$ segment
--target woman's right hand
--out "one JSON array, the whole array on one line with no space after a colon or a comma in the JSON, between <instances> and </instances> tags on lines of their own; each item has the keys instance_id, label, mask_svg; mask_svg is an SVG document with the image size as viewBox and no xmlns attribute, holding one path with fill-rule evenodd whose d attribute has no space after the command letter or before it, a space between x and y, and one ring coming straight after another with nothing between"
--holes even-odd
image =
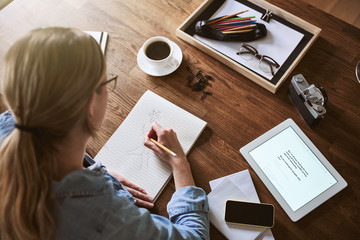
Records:
<instances>
[{"instance_id":1,"label":"woman's right hand","mask_svg":"<svg viewBox=\"0 0 360 240\"><path fill-rule=\"evenodd\" d=\"M151 129L145 137L144 145L150 149L163 160L167 162L174 168L182 162L188 162L182 148L179 142L176 134L173 129L166 129L159 125L159 124L155 122L151 125ZM157 141L168 148L172 151L178 156L174 157L152 142L150 141L150 137L151 138Z\"/></svg>"},{"instance_id":2,"label":"woman's right hand","mask_svg":"<svg viewBox=\"0 0 360 240\"><path fill-rule=\"evenodd\" d=\"M193 179L191 172L190 166L179 142L176 134L173 129L166 129L159 125L159 124L155 122L151 125L151 129L145 137L144 145L150 149L153 150L156 155L163 160L169 163L173 171L176 189L187 186L195 185ZM173 156L149 140L152 138L168 148L175 153L176 153L176 157Z\"/></svg>"}]
</instances>

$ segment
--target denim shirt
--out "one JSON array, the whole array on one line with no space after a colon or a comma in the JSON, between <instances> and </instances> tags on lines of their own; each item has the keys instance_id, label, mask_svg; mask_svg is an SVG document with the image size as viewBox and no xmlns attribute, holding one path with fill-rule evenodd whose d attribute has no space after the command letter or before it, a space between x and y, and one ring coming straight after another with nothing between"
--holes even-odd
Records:
<instances>
[{"instance_id":1,"label":"denim shirt","mask_svg":"<svg viewBox=\"0 0 360 240\"><path fill-rule=\"evenodd\" d=\"M169 218L150 213L147 209L137 207L132 196L121 184L118 180L110 175L104 166L85 155L84 162L85 169L71 172L60 181L53 181L53 187L57 200L57 234L59 239L164 239L210 239L209 232L208 203L206 193L200 188L193 186L184 187L175 192L167 206ZM14 129L14 119L9 111L0 115L0 141Z\"/></svg>"}]
</instances>

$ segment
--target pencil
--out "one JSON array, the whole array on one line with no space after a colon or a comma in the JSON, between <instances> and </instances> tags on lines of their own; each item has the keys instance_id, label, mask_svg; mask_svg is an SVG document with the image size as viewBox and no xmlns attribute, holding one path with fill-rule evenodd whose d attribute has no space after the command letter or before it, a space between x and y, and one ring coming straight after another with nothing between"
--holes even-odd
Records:
<instances>
[{"instance_id":1,"label":"pencil","mask_svg":"<svg viewBox=\"0 0 360 240\"><path fill-rule=\"evenodd\" d=\"M219 31L234 30L240 29L248 27L254 27L254 24L250 23L246 24L238 25L227 26L225 27L215 28L215 29Z\"/></svg>"},{"instance_id":2,"label":"pencil","mask_svg":"<svg viewBox=\"0 0 360 240\"><path fill-rule=\"evenodd\" d=\"M251 19L256 17L254 16L250 16L252 17L247 17L239 19L235 19L231 20L228 19L220 21L221 22L214 22L210 24L208 24L206 25L215 26L221 24L227 23L238 22L242 22L250 20L254 21L256 21Z\"/></svg>"},{"instance_id":3,"label":"pencil","mask_svg":"<svg viewBox=\"0 0 360 240\"><path fill-rule=\"evenodd\" d=\"M228 34L236 34L240 33L249 32L253 30L254 29L249 29L245 30L233 31L225 31L221 33Z\"/></svg>"},{"instance_id":4,"label":"pencil","mask_svg":"<svg viewBox=\"0 0 360 240\"><path fill-rule=\"evenodd\" d=\"M172 155L172 156L176 157L177 155L169 149L152 138L150 138L151 143L152 142L161 148L165 151Z\"/></svg>"},{"instance_id":5,"label":"pencil","mask_svg":"<svg viewBox=\"0 0 360 240\"><path fill-rule=\"evenodd\" d=\"M206 23L206 25L214 23L222 20L227 18L231 18L235 16L243 13L248 11L249 10L244 10L246 11L242 11L234 14L229 15L219 18L218 18Z\"/></svg>"},{"instance_id":6,"label":"pencil","mask_svg":"<svg viewBox=\"0 0 360 240\"><path fill-rule=\"evenodd\" d=\"M227 32L241 30L245 29L252 28L256 27L256 24L252 24L250 25L244 26L231 28L229 29L224 29L220 31L222 32Z\"/></svg>"},{"instance_id":7,"label":"pencil","mask_svg":"<svg viewBox=\"0 0 360 240\"><path fill-rule=\"evenodd\" d=\"M256 21L254 20L247 20L245 21L239 21L231 22L223 23L219 23L209 26L213 28L224 27L234 25L240 25L250 23L256 23Z\"/></svg>"}]
</instances>

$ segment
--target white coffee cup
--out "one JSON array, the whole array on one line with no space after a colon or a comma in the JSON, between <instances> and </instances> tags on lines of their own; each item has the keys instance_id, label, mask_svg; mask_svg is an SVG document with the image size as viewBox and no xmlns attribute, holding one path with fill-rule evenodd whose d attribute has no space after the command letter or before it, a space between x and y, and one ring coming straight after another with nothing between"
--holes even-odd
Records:
<instances>
[{"instance_id":1,"label":"white coffee cup","mask_svg":"<svg viewBox=\"0 0 360 240\"><path fill-rule=\"evenodd\" d=\"M180 64L179 63L173 56L174 49L173 44L174 43L167 38L162 36L155 36L150 38L143 44L142 49L144 55L146 60L151 66L160 68L161 67L176 67Z\"/></svg>"}]
</instances>

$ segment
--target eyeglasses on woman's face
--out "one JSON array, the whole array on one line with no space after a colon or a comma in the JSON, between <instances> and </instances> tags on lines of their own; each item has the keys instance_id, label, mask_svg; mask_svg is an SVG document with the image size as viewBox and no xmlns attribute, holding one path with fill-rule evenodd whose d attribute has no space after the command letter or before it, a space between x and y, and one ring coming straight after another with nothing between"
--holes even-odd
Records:
<instances>
[{"instance_id":1,"label":"eyeglasses on woman's face","mask_svg":"<svg viewBox=\"0 0 360 240\"><path fill-rule=\"evenodd\" d=\"M239 55L245 60L252 60L255 56L259 61L259 67L262 71L266 73L271 73L274 77L274 68L276 69L280 67L280 65L272 58L268 56L259 54L256 48L248 44L242 42L239 52L237 52L237 55Z\"/></svg>"},{"instance_id":2,"label":"eyeglasses on woman's face","mask_svg":"<svg viewBox=\"0 0 360 240\"><path fill-rule=\"evenodd\" d=\"M107 87L108 92L113 92L116 87L118 75L114 74L111 73L111 74L106 75L108 76L108 80L105 80L107 81L101 83L96 89L95 91L100 94L101 92L101 88L106 85Z\"/></svg>"}]
</instances>

